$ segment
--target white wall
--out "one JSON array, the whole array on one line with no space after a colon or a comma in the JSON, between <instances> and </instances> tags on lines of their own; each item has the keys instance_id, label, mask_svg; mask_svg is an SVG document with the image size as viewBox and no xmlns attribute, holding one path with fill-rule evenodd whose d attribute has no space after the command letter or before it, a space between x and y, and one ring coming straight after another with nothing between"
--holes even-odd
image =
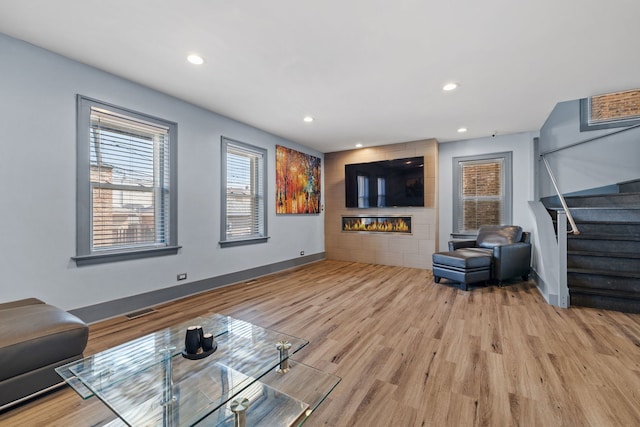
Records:
<instances>
[{"instance_id":1,"label":"white wall","mask_svg":"<svg viewBox=\"0 0 640 427\"><path fill-rule=\"evenodd\" d=\"M560 189L563 194L601 187L640 178L640 166L638 161L640 157L640 129L635 129L621 134L598 140L550 154L547 157ZM541 153L623 129L617 128L580 132L580 115L579 100L558 103L540 130L539 149ZM555 196L556 194L544 165L540 162L538 175L539 197Z\"/></svg>"},{"instance_id":2,"label":"white wall","mask_svg":"<svg viewBox=\"0 0 640 427\"><path fill-rule=\"evenodd\" d=\"M528 202L533 199L533 188L534 184L533 169L533 138L537 136L537 132L527 132L522 133L442 143L439 146L439 177L438 190L439 212L439 240L438 247L439 251L447 250L447 244L453 231L453 157L470 156L512 151L513 181L513 205L512 220L513 224L522 226L525 231L531 231L533 226L533 220L529 209Z\"/></svg>"},{"instance_id":3,"label":"white wall","mask_svg":"<svg viewBox=\"0 0 640 427\"><path fill-rule=\"evenodd\" d=\"M275 216L275 145L279 144L320 157L321 153L181 101L161 93L0 34L0 127L2 134L0 145L0 198L2 205L0 216L1 271L0 302L29 297L36 297L68 310L177 285L176 273L188 272L187 283L296 258L303 249L306 255L324 253L324 214L303 216ZM70 258L75 255L76 139L76 93L178 123L178 243L183 246L178 255L79 267ZM221 249L218 244L220 237L220 135L268 148L268 230L271 237L269 243Z\"/></svg>"}]
</instances>

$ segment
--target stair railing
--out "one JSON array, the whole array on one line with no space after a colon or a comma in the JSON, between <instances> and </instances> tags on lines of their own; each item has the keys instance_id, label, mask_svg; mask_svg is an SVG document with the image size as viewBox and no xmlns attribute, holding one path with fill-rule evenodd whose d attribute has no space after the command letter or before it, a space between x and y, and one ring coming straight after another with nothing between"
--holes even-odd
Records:
<instances>
[{"instance_id":1,"label":"stair railing","mask_svg":"<svg viewBox=\"0 0 640 427\"><path fill-rule=\"evenodd\" d=\"M569 234L580 235L580 233L572 215L566 203L566 201L563 195L560 191L557 182L549 164L544 154L541 154L541 159L542 159L550 177L552 183L558 196L565 213L568 220L571 225L571 229L566 231ZM560 230L558 228L558 234L560 234ZM558 219L558 223L560 222Z\"/></svg>"},{"instance_id":2,"label":"stair railing","mask_svg":"<svg viewBox=\"0 0 640 427\"><path fill-rule=\"evenodd\" d=\"M613 135L622 133L634 129L639 128L640 124L637 124L618 130L590 138L555 149L540 153L540 157L543 161L560 202L566 214L568 220L571 225L571 230L567 230L567 234L579 235L580 231L577 227L573 217L567 205L564 197L560 190L551 168L546 158L547 155L567 149L590 142L608 137Z\"/></svg>"}]
</instances>

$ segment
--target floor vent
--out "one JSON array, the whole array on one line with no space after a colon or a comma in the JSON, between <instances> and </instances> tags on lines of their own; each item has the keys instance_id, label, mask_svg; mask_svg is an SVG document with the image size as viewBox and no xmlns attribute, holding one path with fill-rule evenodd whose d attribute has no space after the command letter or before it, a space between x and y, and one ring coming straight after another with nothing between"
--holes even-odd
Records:
<instances>
[{"instance_id":1,"label":"floor vent","mask_svg":"<svg viewBox=\"0 0 640 427\"><path fill-rule=\"evenodd\" d=\"M147 308L141 310L129 313L125 315L128 319L135 319L155 312L157 311L151 308Z\"/></svg>"}]
</instances>

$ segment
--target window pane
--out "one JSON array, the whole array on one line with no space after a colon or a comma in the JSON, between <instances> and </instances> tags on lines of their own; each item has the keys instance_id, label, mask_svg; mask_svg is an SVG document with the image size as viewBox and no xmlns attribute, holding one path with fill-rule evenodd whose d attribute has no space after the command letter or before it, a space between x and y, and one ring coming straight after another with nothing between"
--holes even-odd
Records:
<instances>
[{"instance_id":1,"label":"window pane","mask_svg":"<svg viewBox=\"0 0 640 427\"><path fill-rule=\"evenodd\" d=\"M456 231L463 233L471 233L477 231L481 225L497 225L505 223L506 217L505 182L504 158L497 158L493 159L473 160L459 162L459 205Z\"/></svg>"},{"instance_id":2,"label":"window pane","mask_svg":"<svg viewBox=\"0 0 640 427\"><path fill-rule=\"evenodd\" d=\"M142 123L132 119L111 115L103 110L92 109L91 114L90 145L90 178L92 190L92 250L134 248L145 246L166 245L166 237L168 230L168 206L165 202L168 194L169 175L168 170L168 130L164 128Z\"/></svg>"},{"instance_id":3,"label":"window pane","mask_svg":"<svg viewBox=\"0 0 640 427\"><path fill-rule=\"evenodd\" d=\"M625 91L589 97L589 109L590 115L588 120L588 124L595 124L611 122L619 122L623 123L626 121L640 118L640 90Z\"/></svg>"},{"instance_id":4,"label":"window pane","mask_svg":"<svg viewBox=\"0 0 640 427\"><path fill-rule=\"evenodd\" d=\"M157 240L156 235L165 233L161 224L157 230L154 223L155 215L152 191L126 191L94 187L93 194L93 247L97 249L102 248L110 248L154 244Z\"/></svg>"},{"instance_id":5,"label":"window pane","mask_svg":"<svg viewBox=\"0 0 640 427\"><path fill-rule=\"evenodd\" d=\"M471 163L462 165L462 173L463 197L501 196L502 192L502 161L493 161L488 163Z\"/></svg>"},{"instance_id":6,"label":"window pane","mask_svg":"<svg viewBox=\"0 0 640 427\"><path fill-rule=\"evenodd\" d=\"M472 199L463 201L463 220L462 229L466 231L478 230L481 225L498 225L503 223L502 216L502 202L499 200L480 200Z\"/></svg>"},{"instance_id":7,"label":"window pane","mask_svg":"<svg viewBox=\"0 0 640 427\"><path fill-rule=\"evenodd\" d=\"M226 140L226 177L222 177L226 182L226 210L223 214L226 222L224 234L226 240L243 239L254 237L261 237L265 236L264 179L264 151Z\"/></svg>"}]
</instances>

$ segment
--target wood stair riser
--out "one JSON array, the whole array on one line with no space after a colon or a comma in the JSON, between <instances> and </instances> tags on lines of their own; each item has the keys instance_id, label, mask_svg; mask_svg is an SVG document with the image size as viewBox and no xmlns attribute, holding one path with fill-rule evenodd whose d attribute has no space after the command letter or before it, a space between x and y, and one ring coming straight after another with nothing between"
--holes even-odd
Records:
<instances>
[{"instance_id":1,"label":"wood stair riser","mask_svg":"<svg viewBox=\"0 0 640 427\"><path fill-rule=\"evenodd\" d=\"M568 281L570 289L578 288L596 290L610 290L616 292L623 292L636 293L640 296L640 277L628 277L602 274L592 273L580 273L569 271L568 274Z\"/></svg>"},{"instance_id":2,"label":"wood stair riser","mask_svg":"<svg viewBox=\"0 0 640 427\"><path fill-rule=\"evenodd\" d=\"M607 310L611 310L630 313L640 313L640 299L633 299L607 296L605 295L592 295L575 292L570 292L571 304L576 306L598 308Z\"/></svg>"},{"instance_id":3,"label":"wood stair riser","mask_svg":"<svg viewBox=\"0 0 640 427\"><path fill-rule=\"evenodd\" d=\"M593 234L598 235L604 235L608 234L614 236L633 236L640 239L640 223L632 223L620 222L616 223L610 222L582 222L578 221L577 225L581 233L586 236Z\"/></svg>"},{"instance_id":4,"label":"wood stair riser","mask_svg":"<svg viewBox=\"0 0 640 427\"><path fill-rule=\"evenodd\" d=\"M599 270L599 271L622 272L636 273L640 275L640 258L628 258L609 256L574 255L569 255L567 261L567 268L577 268Z\"/></svg>"},{"instance_id":5,"label":"wood stair riser","mask_svg":"<svg viewBox=\"0 0 640 427\"><path fill-rule=\"evenodd\" d=\"M582 238L575 238L569 237L567 245L569 251L601 252L604 253L627 253L631 255L640 253L640 238L637 240L614 240L614 237L608 240L602 239L589 239L586 235Z\"/></svg>"}]
</instances>

